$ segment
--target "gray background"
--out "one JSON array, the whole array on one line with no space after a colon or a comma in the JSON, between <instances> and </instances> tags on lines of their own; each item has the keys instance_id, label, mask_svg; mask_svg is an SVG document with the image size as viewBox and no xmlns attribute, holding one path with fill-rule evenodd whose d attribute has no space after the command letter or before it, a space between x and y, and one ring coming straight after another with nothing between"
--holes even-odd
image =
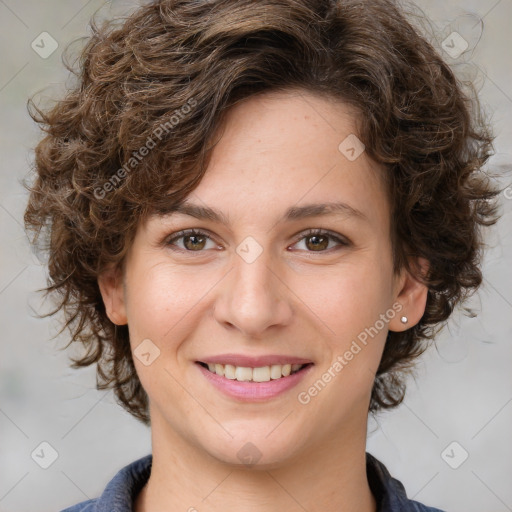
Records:
<instances>
[{"instance_id":1,"label":"gray background","mask_svg":"<svg viewBox=\"0 0 512 512\"><path fill-rule=\"evenodd\" d=\"M45 270L30 249L21 224L27 196L19 181L29 174L38 130L26 112L26 100L38 92L42 100L60 95L69 76L61 64L62 50L73 40L88 34L88 20L97 9L105 18L128 13L136 3L97 0L35 1L0 0L0 149L1 153L0 174L0 512L53 512L99 494L119 468L151 451L150 431L113 402L113 393L95 390L95 369L69 370L68 351L58 350L68 341L65 334L53 339L58 325L55 319L36 320L33 312L48 310L35 290L45 285ZM392 474L404 483L410 498L453 512L512 512L512 370L512 189L501 195L503 217L488 237L490 246L483 264L484 284L470 302L480 313L472 319L457 313L419 364L416 377L410 380L406 400L398 409L370 420L368 450L385 463ZM457 58L442 54L460 75L475 80L485 109L490 113L496 133L495 153L487 169L504 174L506 167L512 165L512 29L512 0L446 1L417 0L416 5L425 11L436 33L433 41L442 53L442 41L455 30L470 44L468 50ZM30 47L42 32L48 32L60 45L53 54L44 59ZM44 470L40 465L50 461L51 450L40 443L49 442L58 456L54 463Z\"/></svg>"}]
</instances>

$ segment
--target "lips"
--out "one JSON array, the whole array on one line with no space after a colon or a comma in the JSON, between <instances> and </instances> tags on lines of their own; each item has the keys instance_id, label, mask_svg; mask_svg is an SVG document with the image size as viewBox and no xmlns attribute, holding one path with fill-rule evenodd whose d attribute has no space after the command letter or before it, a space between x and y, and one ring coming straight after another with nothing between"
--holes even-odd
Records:
<instances>
[{"instance_id":1,"label":"lips","mask_svg":"<svg viewBox=\"0 0 512 512\"><path fill-rule=\"evenodd\" d=\"M299 371L310 364L306 365L296 364L283 364L285 365L276 364L253 368L249 367L236 366L227 364L225 365L218 363L205 363L199 362L199 364L213 373L231 380L257 382L267 382L271 380L275 380L286 377Z\"/></svg>"},{"instance_id":2,"label":"lips","mask_svg":"<svg viewBox=\"0 0 512 512\"><path fill-rule=\"evenodd\" d=\"M314 364L311 359L281 354L270 354L258 356L251 356L239 354L228 353L211 356L206 356L200 360L195 361L197 367L202 375L215 387L225 394L237 400L244 401L259 401L274 398L295 386L311 371Z\"/></svg>"},{"instance_id":3,"label":"lips","mask_svg":"<svg viewBox=\"0 0 512 512\"><path fill-rule=\"evenodd\" d=\"M310 373L314 364L309 360L286 356L269 356L254 358L250 358L243 356L216 356L205 358L209 362L197 361L195 365L206 380L225 395L240 402L257 402L269 400L275 398L296 386ZM220 361L244 362L243 364L261 365L261 361L267 362L288 361L284 364L270 364L263 366L238 366L211 362L215 360ZM302 363L293 363L297 371L291 372L292 365L289 361L306 361ZM274 378L269 373L274 369ZM279 377L276 373L279 368Z\"/></svg>"},{"instance_id":4,"label":"lips","mask_svg":"<svg viewBox=\"0 0 512 512\"><path fill-rule=\"evenodd\" d=\"M217 363L223 365L230 365L240 367L244 367L255 368L274 365L298 364L303 365L314 362L310 359L293 356L283 355L273 355L251 356L236 354L220 354L213 356L209 356L197 361L198 363L213 364Z\"/></svg>"},{"instance_id":5,"label":"lips","mask_svg":"<svg viewBox=\"0 0 512 512\"><path fill-rule=\"evenodd\" d=\"M286 377L299 371L306 366L312 364L311 360L294 356L278 355L273 355L251 356L235 354L223 354L209 357L201 361L195 361L212 373L230 380L257 382L266 382Z\"/></svg>"}]
</instances>

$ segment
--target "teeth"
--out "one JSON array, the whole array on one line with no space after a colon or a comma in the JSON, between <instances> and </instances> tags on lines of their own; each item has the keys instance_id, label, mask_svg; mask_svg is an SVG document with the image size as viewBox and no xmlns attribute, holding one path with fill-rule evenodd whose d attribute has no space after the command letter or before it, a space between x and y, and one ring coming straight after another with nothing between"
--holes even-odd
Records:
<instances>
[{"instance_id":1,"label":"teeth","mask_svg":"<svg viewBox=\"0 0 512 512\"><path fill-rule=\"evenodd\" d=\"M280 365L272 365L270 368L270 375L271 379L277 379L281 377L282 375L282 366Z\"/></svg>"},{"instance_id":2,"label":"teeth","mask_svg":"<svg viewBox=\"0 0 512 512\"><path fill-rule=\"evenodd\" d=\"M266 382L271 380L271 374L269 365L268 366L255 368L252 371L252 380L256 382Z\"/></svg>"},{"instance_id":3,"label":"teeth","mask_svg":"<svg viewBox=\"0 0 512 512\"><path fill-rule=\"evenodd\" d=\"M251 368L243 367L236 367L235 374L235 376L236 380L241 381L248 381L252 380L253 375L251 374L253 373Z\"/></svg>"},{"instance_id":4,"label":"teeth","mask_svg":"<svg viewBox=\"0 0 512 512\"><path fill-rule=\"evenodd\" d=\"M224 368L224 376L229 379L233 380L236 378L235 375L235 367L231 365L225 365ZM224 365L218 365L222 367ZM217 369L217 364L216 367Z\"/></svg>"},{"instance_id":5,"label":"teeth","mask_svg":"<svg viewBox=\"0 0 512 512\"><path fill-rule=\"evenodd\" d=\"M295 364L273 365L254 368L248 367L240 367L227 364L227 365L208 363L208 369L212 372L232 380L262 382L266 382L288 376L292 373L300 369L303 365L299 364Z\"/></svg>"}]
</instances>

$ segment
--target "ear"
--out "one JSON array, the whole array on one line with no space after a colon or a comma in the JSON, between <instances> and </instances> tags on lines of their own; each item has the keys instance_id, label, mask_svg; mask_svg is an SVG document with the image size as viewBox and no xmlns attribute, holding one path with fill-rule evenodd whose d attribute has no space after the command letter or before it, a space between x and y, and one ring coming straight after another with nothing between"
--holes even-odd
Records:
<instances>
[{"instance_id":1,"label":"ear","mask_svg":"<svg viewBox=\"0 0 512 512\"><path fill-rule=\"evenodd\" d=\"M395 316L389 323L389 330L397 332L404 331L417 324L420 320L424 313L426 305L428 291L428 287L404 269L399 279L396 293L394 303L399 303L402 307ZM430 263L424 258L418 257L412 266L416 271L420 271L424 277L427 273ZM407 322L403 323L400 318L407 317Z\"/></svg>"},{"instance_id":2,"label":"ear","mask_svg":"<svg viewBox=\"0 0 512 512\"><path fill-rule=\"evenodd\" d=\"M120 268L116 266L117 267L111 267L104 271L98 278L98 283L108 318L116 325L123 325L127 324L127 319L124 295L124 287L123 283L122 272Z\"/></svg>"}]
</instances>

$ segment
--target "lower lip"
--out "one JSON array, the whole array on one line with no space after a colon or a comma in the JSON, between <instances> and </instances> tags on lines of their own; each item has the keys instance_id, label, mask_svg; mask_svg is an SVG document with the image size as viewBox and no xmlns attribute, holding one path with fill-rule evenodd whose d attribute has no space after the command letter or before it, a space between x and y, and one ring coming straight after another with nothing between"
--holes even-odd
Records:
<instances>
[{"instance_id":1,"label":"lower lip","mask_svg":"<svg viewBox=\"0 0 512 512\"><path fill-rule=\"evenodd\" d=\"M297 385L309 372L313 366L312 364L288 376L265 382L239 381L226 378L210 371L198 363L195 363L203 375L218 389L230 397L246 402L264 401L275 397Z\"/></svg>"}]
</instances>

